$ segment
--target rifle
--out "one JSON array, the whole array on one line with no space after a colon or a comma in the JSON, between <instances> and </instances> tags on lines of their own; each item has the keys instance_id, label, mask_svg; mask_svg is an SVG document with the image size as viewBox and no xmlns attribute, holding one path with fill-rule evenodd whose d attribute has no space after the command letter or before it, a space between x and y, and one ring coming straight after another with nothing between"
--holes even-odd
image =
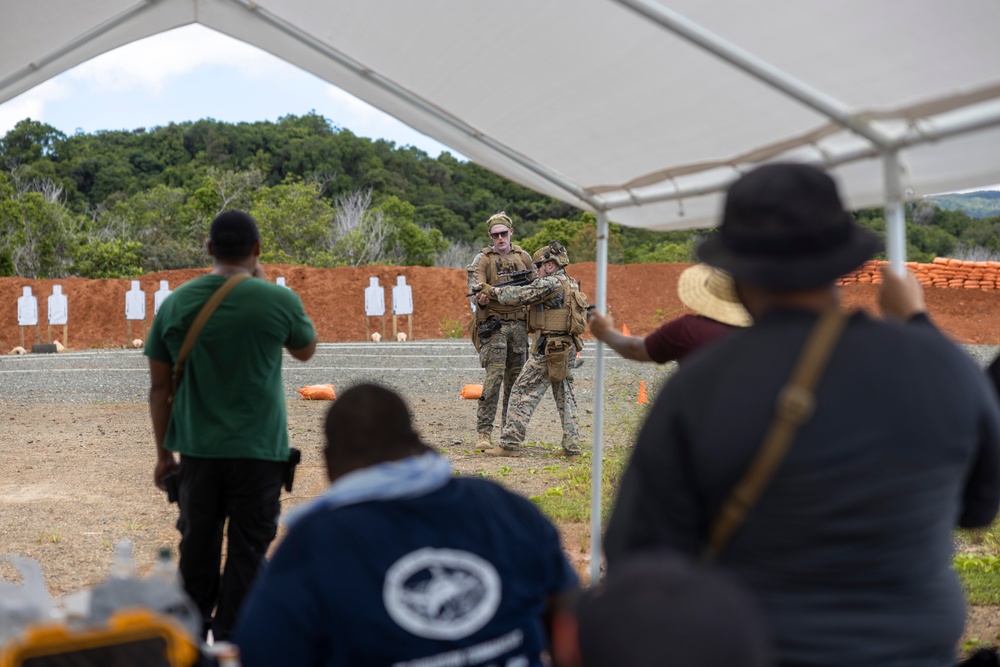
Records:
<instances>
[{"instance_id":1,"label":"rifle","mask_svg":"<svg viewBox=\"0 0 1000 667\"><path fill-rule=\"evenodd\" d=\"M493 287L518 286L524 286L530 284L534 278L534 271L531 269L524 269L522 270L513 271L508 274L508 280L504 282L494 284ZM473 291L465 296L472 297L476 295L478 291Z\"/></svg>"}]
</instances>

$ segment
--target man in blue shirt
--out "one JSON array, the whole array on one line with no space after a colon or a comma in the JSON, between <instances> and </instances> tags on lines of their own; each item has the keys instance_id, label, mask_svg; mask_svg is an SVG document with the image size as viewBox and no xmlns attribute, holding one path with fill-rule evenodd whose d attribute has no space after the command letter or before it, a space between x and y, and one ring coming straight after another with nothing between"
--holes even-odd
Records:
<instances>
[{"instance_id":1,"label":"man in blue shirt","mask_svg":"<svg viewBox=\"0 0 1000 667\"><path fill-rule=\"evenodd\" d=\"M324 454L331 485L320 498L291 512L286 519L290 531L248 597L235 637L244 667L263 665L506 665L521 667L541 665L540 655L547 645L547 618L561 596L575 588L577 580L562 551L557 531L530 502L486 480L454 478L449 462L422 443L413 427L404 401L392 391L373 385L359 385L345 392L328 412L325 427L327 443Z\"/></svg>"}]
</instances>

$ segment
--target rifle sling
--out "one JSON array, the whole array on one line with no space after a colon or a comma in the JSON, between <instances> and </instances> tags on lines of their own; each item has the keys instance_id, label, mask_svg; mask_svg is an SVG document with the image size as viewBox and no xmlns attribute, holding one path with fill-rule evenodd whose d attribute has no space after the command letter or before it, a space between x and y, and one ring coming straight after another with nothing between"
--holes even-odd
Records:
<instances>
[{"instance_id":1,"label":"rifle sling","mask_svg":"<svg viewBox=\"0 0 1000 667\"><path fill-rule=\"evenodd\" d=\"M835 307L825 311L812 330L796 363L789 381L778 394L775 415L761 446L742 477L732 490L710 526L705 553L706 560L716 560L735 531L745 520L784 459L799 427L811 417L815 408L815 390L849 318L848 314Z\"/></svg>"},{"instance_id":2,"label":"rifle sling","mask_svg":"<svg viewBox=\"0 0 1000 667\"><path fill-rule=\"evenodd\" d=\"M201 308L186 335L174 364L171 379L171 391L167 402L172 402L183 375L186 362L202 329L220 304L236 285L246 279L252 277L247 273L241 273L229 277L211 296Z\"/></svg>"}]
</instances>

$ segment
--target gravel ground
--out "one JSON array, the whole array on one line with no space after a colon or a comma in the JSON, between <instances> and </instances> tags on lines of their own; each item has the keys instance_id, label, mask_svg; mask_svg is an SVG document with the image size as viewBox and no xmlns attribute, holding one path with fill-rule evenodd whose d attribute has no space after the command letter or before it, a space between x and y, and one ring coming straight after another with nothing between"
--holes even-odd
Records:
<instances>
[{"instance_id":1,"label":"gravel ground","mask_svg":"<svg viewBox=\"0 0 1000 667\"><path fill-rule=\"evenodd\" d=\"M0 552L31 556L41 561L51 592L58 595L94 584L105 576L116 539L133 539L140 569L151 567L158 547L176 544L176 511L152 485L153 447L146 402L148 375L145 358L139 350L104 350L50 355L2 356L0 364ZM461 473L487 475L529 497L559 483L554 475L564 461L552 455L561 435L553 400L544 398L528 429L529 456L496 460L475 453L475 403L457 397L463 384L482 382L478 359L467 341L411 341L404 344L323 344L309 363L285 360L284 380L292 445L303 450L303 463L297 475L295 492L282 497L286 508L315 496L326 485L319 455L326 402L300 401L296 389L307 384L334 383L339 391L361 381L375 381L397 389L407 398L424 439L445 453ZM616 425L630 421L640 379L651 388L673 367L636 364L610 354L607 360L605 436L614 438ZM587 346L584 366L575 372L584 436L590 438L594 380L593 346ZM581 573L586 570L586 526L563 526L564 544ZM997 354L998 347L966 346L970 354L983 367ZM0 567L0 576L11 577L10 568Z\"/></svg>"},{"instance_id":2,"label":"gravel ground","mask_svg":"<svg viewBox=\"0 0 1000 667\"><path fill-rule=\"evenodd\" d=\"M151 565L158 547L176 544L176 511L152 485L153 447L146 402L148 387L147 361L140 350L101 350L50 355L0 356L0 551L36 557L42 564L52 593L59 594L94 584L105 576L115 540L127 537L135 542L137 561L142 569ZM555 473L565 462L552 454L562 435L552 399L542 401L528 429L529 456L515 459L494 459L474 452L476 403L458 398L463 384L482 382L483 372L468 341L410 341L406 343L324 344L307 364L286 357L283 375L288 408L290 441L304 452L294 492L283 496L283 507L290 507L319 493L326 484L319 454L326 401L302 401L295 389L310 384L333 383L339 392L358 382L375 381L394 388L406 397L424 440L445 453L459 472L488 476L529 497L557 484ZM639 380L654 383L664 370L612 357L608 359L608 413L620 408L634 409ZM583 367L575 371L584 437L590 438L594 363L592 346L587 348ZM585 528L574 526L566 542L586 545ZM582 555L577 555L581 570L585 568Z\"/></svg>"},{"instance_id":3,"label":"gravel ground","mask_svg":"<svg viewBox=\"0 0 1000 667\"><path fill-rule=\"evenodd\" d=\"M286 398L299 399L296 389L309 384L331 383L344 388L360 382L376 382L392 387L412 401L423 395L456 396L464 384L483 381L477 357L467 340L410 342L402 344L349 343L320 345L314 358L306 363L299 363L286 354L283 374ZM140 350L99 350L45 355L0 355L0 404L63 403L145 403L148 390L147 361ZM585 362L576 372L578 402L588 405L592 403L594 359L592 345L581 355ZM653 369L622 359L613 353L605 357L609 375L627 374L635 378L649 380L658 374ZM998 354L998 346L962 346L980 366L985 367Z\"/></svg>"}]
</instances>

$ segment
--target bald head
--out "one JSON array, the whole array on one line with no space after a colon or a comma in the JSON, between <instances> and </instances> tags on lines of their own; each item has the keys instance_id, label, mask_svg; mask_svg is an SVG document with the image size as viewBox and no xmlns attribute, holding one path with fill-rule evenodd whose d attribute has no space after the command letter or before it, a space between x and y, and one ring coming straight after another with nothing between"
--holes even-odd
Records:
<instances>
[{"instance_id":1,"label":"bald head","mask_svg":"<svg viewBox=\"0 0 1000 667\"><path fill-rule=\"evenodd\" d=\"M413 427L410 415L405 403L399 395L389 389L373 384L360 384L349 389L340 396L327 412L325 423L326 446L324 452L329 476L331 480L353 470L424 453L431 450L420 439Z\"/></svg>"}]
</instances>

